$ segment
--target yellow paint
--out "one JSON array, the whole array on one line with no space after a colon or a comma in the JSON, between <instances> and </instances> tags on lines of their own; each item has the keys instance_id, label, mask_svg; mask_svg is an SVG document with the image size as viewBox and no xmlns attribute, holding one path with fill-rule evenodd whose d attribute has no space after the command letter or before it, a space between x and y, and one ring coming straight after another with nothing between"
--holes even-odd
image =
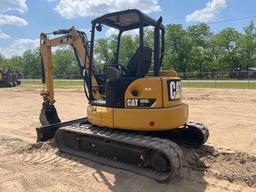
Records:
<instances>
[{"instance_id":1,"label":"yellow paint","mask_svg":"<svg viewBox=\"0 0 256 192\"><path fill-rule=\"evenodd\" d=\"M148 78L144 78L138 79L132 82L128 87L125 93L125 101L127 101L127 99L129 99L142 98L140 99L149 98L156 99L156 101L154 105L153 104L153 108L161 108L162 106L162 92L161 79L158 77L150 77ZM134 91L135 89L138 93L138 94L135 98L132 94L132 91ZM126 102L125 103L125 107L128 107Z\"/></svg>"},{"instance_id":2,"label":"yellow paint","mask_svg":"<svg viewBox=\"0 0 256 192\"><path fill-rule=\"evenodd\" d=\"M186 123L188 119L188 105L183 103L179 105L174 107L170 107L157 109L127 109L115 108L113 109L104 107L94 106L89 106L87 111L88 119L92 124L104 127L116 128L121 129L132 130L149 131L153 131L168 130L180 127ZM150 121L154 122L154 126L150 126Z\"/></svg>"},{"instance_id":3,"label":"yellow paint","mask_svg":"<svg viewBox=\"0 0 256 192\"><path fill-rule=\"evenodd\" d=\"M178 77L178 73L174 70L163 70L161 71L160 72L160 76L165 77Z\"/></svg>"},{"instance_id":4,"label":"yellow paint","mask_svg":"<svg viewBox=\"0 0 256 192\"><path fill-rule=\"evenodd\" d=\"M131 130L150 131L157 130L167 130L180 127L186 123L188 118L188 106L185 104L180 104L179 106L157 109L114 109L114 128L124 129ZM152 127L149 125L151 121L153 121L155 125Z\"/></svg>"},{"instance_id":5,"label":"yellow paint","mask_svg":"<svg viewBox=\"0 0 256 192\"><path fill-rule=\"evenodd\" d=\"M88 121L95 125L106 127L113 127L113 108L102 107L100 106L95 106L89 105L87 109Z\"/></svg>"}]
</instances>

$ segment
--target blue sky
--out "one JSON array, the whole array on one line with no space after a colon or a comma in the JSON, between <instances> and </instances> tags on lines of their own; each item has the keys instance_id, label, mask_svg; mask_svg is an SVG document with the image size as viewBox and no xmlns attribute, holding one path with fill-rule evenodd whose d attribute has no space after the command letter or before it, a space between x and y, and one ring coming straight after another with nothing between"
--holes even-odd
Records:
<instances>
[{"instance_id":1,"label":"blue sky","mask_svg":"<svg viewBox=\"0 0 256 192\"><path fill-rule=\"evenodd\" d=\"M131 8L138 8L155 18L163 16L164 20L164 24L170 23L181 24L185 27L202 22L210 23L211 30L216 33L226 27L233 27L242 32L244 27L248 24L250 20L256 20L256 15L255 10L256 4L256 0L10 0L0 0L0 53L7 57L20 55L28 48L35 49L39 44L39 36L41 32L50 32L57 29L64 28L70 28L72 25L79 29L83 29L89 36L90 20L104 13L116 11ZM245 17L253 17L249 19L225 22L219 22L232 19Z\"/></svg>"}]
</instances>

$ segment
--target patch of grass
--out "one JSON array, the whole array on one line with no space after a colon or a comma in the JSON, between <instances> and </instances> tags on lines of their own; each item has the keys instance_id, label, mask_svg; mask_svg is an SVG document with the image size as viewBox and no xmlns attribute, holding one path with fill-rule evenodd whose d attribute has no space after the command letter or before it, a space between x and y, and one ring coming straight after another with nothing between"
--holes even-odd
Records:
<instances>
[{"instance_id":1,"label":"patch of grass","mask_svg":"<svg viewBox=\"0 0 256 192\"><path fill-rule=\"evenodd\" d=\"M198 82L184 81L183 83L182 81L182 85L183 87L194 88L215 88L215 82Z\"/></svg>"},{"instance_id":2,"label":"patch of grass","mask_svg":"<svg viewBox=\"0 0 256 192\"><path fill-rule=\"evenodd\" d=\"M256 89L256 81L235 81L237 80L232 81L226 80L228 81L221 80L223 81L210 81L204 80L206 81L201 80L201 81L192 80L188 81L189 80L185 80L183 81L182 82L182 86L188 88L214 88L233 89ZM57 88L62 88L66 89L71 88L79 88L83 87L83 81L81 80L54 80L54 87ZM41 80L40 80L27 79L22 81L22 85L27 86L39 87L42 86Z\"/></svg>"},{"instance_id":3,"label":"patch of grass","mask_svg":"<svg viewBox=\"0 0 256 192\"><path fill-rule=\"evenodd\" d=\"M83 81L81 80L54 80L54 88L79 88L83 87ZM27 80L22 80L22 85L25 86L34 86L38 87L42 86L42 84L41 80L35 79L37 80L29 79Z\"/></svg>"},{"instance_id":4,"label":"patch of grass","mask_svg":"<svg viewBox=\"0 0 256 192\"><path fill-rule=\"evenodd\" d=\"M256 89L256 81L220 81L209 81L205 80L207 81L183 81L182 83L183 87L192 88L214 88L231 89Z\"/></svg>"}]
</instances>

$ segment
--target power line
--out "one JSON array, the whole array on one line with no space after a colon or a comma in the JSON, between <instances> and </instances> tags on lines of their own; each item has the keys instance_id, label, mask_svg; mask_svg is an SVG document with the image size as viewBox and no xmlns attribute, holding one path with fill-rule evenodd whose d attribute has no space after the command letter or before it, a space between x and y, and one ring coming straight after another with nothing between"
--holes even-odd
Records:
<instances>
[{"instance_id":1,"label":"power line","mask_svg":"<svg viewBox=\"0 0 256 192\"><path fill-rule=\"evenodd\" d=\"M249 16L251 17L247 17L237 18L224 20L213 22L205 23L208 24L215 24L222 23L231 22L243 20L253 19L256 18L256 16Z\"/></svg>"}]
</instances>

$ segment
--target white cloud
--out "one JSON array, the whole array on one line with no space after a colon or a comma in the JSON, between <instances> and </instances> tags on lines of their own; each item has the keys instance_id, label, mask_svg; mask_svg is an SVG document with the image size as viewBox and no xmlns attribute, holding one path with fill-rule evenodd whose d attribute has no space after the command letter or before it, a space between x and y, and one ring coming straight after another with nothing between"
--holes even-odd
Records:
<instances>
[{"instance_id":1,"label":"white cloud","mask_svg":"<svg viewBox=\"0 0 256 192\"><path fill-rule=\"evenodd\" d=\"M86 33L90 33L91 29L92 28L79 28L78 30Z\"/></svg>"},{"instance_id":2,"label":"white cloud","mask_svg":"<svg viewBox=\"0 0 256 192\"><path fill-rule=\"evenodd\" d=\"M0 40L3 39L10 39L11 37L11 36L2 32L0 28Z\"/></svg>"},{"instance_id":3,"label":"white cloud","mask_svg":"<svg viewBox=\"0 0 256 192\"><path fill-rule=\"evenodd\" d=\"M24 26L28 24L29 23L25 20L19 17L18 17L11 15L1 15L0 13L0 25L7 25L7 24L11 25Z\"/></svg>"},{"instance_id":4,"label":"white cloud","mask_svg":"<svg viewBox=\"0 0 256 192\"><path fill-rule=\"evenodd\" d=\"M1 0L0 7L0 12L17 11L21 13L23 13L27 11L28 10L26 2L26 0Z\"/></svg>"},{"instance_id":5,"label":"white cloud","mask_svg":"<svg viewBox=\"0 0 256 192\"><path fill-rule=\"evenodd\" d=\"M26 50L31 49L37 49L35 48L39 47L39 39L16 39L18 40L14 40L14 42L10 45L7 47L0 47L0 53L5 56L5 57L10 58L13 56L19 56L23 54Z\"/></svg>"},{"instance_id":6,"label":"white cloud","mask_svg":"<svg viewBox=\"0 0 256 192\"><path fill-rule=\"evenodd\" d=\"M194 11L194 12L186 16L186 22L206 22L213 21L218 15L221 10L227 6L227 1L225 0L209 0L211 1L207 2L206 7L202 9Z\"/></svg>"},{"instance_id":7,"label":"white cloud","mask_svg":"<svg viewBox=\"0 0 256 192\"><path fill-rule=\"evenodd\" d=\"M26 46L30 46L33 48L31 49L38 47L39 45L39 39L33 39L35 40L31 39L18 39L14 41L15 44L22 47Z\"/></svg>"},{"instance_id":8,"label":"white cloud","mask_svg":"<svg viewBox=\"0 0 256 192\"><path fill-rule=\"evenodd\" d=\"M159 0L59 0L58 4L55 8L55 9L61 16L66 18L69 19L79 17L92 16L96 16L107 13L126 9L136 8L141 10L146 13L157 12L161 10L160 6L158 3Z\"/></svg>"},{"instance_id":9,"label":"white cloud","mask_svg":"<svg viewBox=\"0 0 256 192\"><path fill-rule=\"evenodd\" d=\"M113 35L118 35L119 32L120 31L114 28L108 28L105 34L106 37L111 37ZM134 36L139 35L139 29L133 29L135 30L131 30L123 32L122 36L123 35L127 35Z\"/></svg>"},{"instance_id":10,"label":"white cloud","mask_svg":"<svg viewBox=\"0 0 256 192\"><path fill-rule=\"evenodd\" d=\"M113 35L118 35L119 30L113 28L109 28L109 30L108 28L105 34L106 37L111 37Z\"/></svg>"},{"instance_id":11,"label":"white cloud","mask_svg":"<svg viewBox=\"0 0 256 192\"><path fill-rule=\"evenodd\" d=\"M127 35L134 36L139 35L139 29L135 29L131 30L123 32L123 35Z\"/></svg>"},{"instance_id":12,"label":"white cloud","mask_svg":"<svg viewBox=\"0 0 256 192\"><path fill-rule=\"evenodd\" d=\"M26 2L26 0L1 0L0 7L0 25L7 25L5 24L12 25L23 26L28 24L29 23L25 20L19 17L13 15L9 15L5 13L11 11L16 11L20 13L24 13L28 10Z\"/></svg>"}]
</instances>

